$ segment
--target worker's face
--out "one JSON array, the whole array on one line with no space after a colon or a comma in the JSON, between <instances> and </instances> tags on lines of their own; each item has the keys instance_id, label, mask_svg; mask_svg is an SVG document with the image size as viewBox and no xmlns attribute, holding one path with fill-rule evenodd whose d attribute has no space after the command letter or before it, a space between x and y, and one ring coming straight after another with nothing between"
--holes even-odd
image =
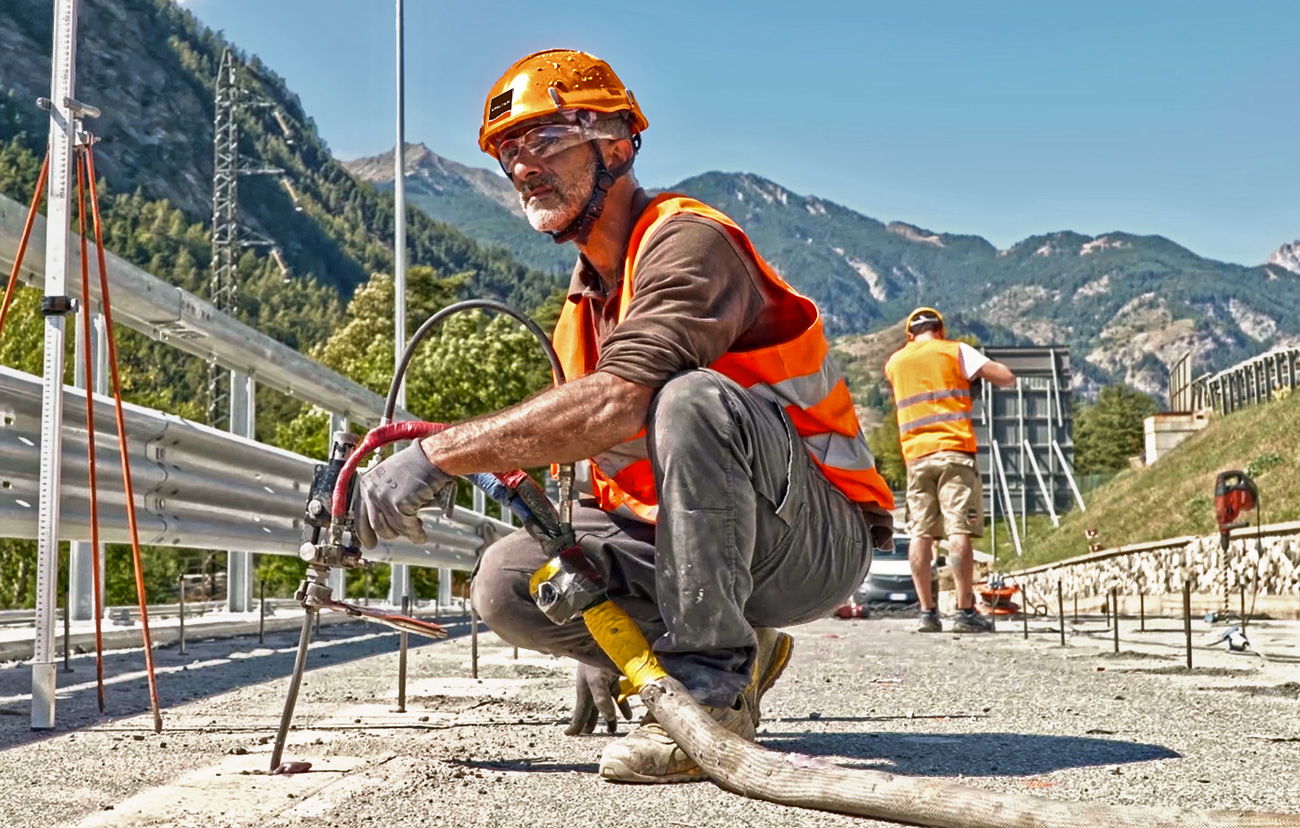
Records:
<instances>
[{"instance_id":1,"label":"worker's face","mask_svg":"<svg viewBox=\"0 0 1300 828\"><path fill-rule=\"evenodd\" d=\"M589 140L572 144L555 151L548 151L549 146L525 139L513 141L508 155L511 163L507 170L511 174L522 208L532 227L539 232L554 232L562 230L576 218L589 198L595 183L595 152ZM534 144L543 149L539 152L532 151Z\"/></svg>"}]
</instances>

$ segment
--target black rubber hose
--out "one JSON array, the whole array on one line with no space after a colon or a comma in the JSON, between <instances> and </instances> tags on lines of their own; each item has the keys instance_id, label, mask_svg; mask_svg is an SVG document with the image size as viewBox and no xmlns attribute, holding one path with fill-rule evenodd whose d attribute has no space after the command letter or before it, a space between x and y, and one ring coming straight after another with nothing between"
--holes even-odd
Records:
<instances>
[{"instance_id":1,"label":"black rubber hose","mask_svg":"<svg viewBox=\"0 0 1300 828\"><path fill-rule=\"evenodd\" d=\"M386 424L394 420L398 392L414 353L419 344L448 317L458 312L475 309L493 310L516 319L537 339L548 359L557 385L562 384L566 378L558 356L549 338L536 322L520 312L496 300L472 299L454 303L436 312L419 327L406 347L396 368L385 405L382 422Z\"/></svg>"}]
</instances>

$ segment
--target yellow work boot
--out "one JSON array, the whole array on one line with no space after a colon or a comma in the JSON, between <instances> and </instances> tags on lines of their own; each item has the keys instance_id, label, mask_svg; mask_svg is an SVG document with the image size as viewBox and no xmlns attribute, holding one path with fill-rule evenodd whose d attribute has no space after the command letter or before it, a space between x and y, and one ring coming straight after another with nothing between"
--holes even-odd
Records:
<instances>
[{"instance_id":1,"label":"yellow work boot","mask_svg":"<svg viewBox=\"0 0 1300 828\"><path fill-rule=\"evenodd\" d=\"M624 737L607 745L602 753L599 765L599 772L602 778L614 782L651 784L701 781L707 778L703 770L676 744L659 723L648 719ZM749 741L754 741L754 724L742 697L734 707L703 707L707 712L726 729Z\"/></svg>"},{"instance_id":2,"label":"yellow work boot","mask_svg":"<svg viewBox=\"0 0 1300 828\"><path fill-rule=\"evenodd\" d=\"M741 692L751 716L755 729L760 721L760 705L762 697L780 677L791 659L793 647L793 638L788 634L771 627L756 627L755 632L758 643L758 650L753 675L750 684Z\"/></svg>"}]
</instances>

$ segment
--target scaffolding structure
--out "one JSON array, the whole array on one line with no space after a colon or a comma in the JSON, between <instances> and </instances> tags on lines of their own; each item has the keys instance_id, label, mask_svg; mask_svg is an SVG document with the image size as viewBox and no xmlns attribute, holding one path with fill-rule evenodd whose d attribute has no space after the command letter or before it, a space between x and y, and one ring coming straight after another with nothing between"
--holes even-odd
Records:
<instances>
[{"instance_id":1,"label":"scaffolding structure","mask_svg":"<svg viewBox=\"0 0 1300 828\"><path fill-rule=\"evenodd\" d=\"M1018 554L1028 515L1047 514L1054 522L1074 504L1084 507L1073 474L1073 436L1071 378L1068 348L1060 347L990 347L983 349L986 357L1006 364L1018 378L1015 387L1004 389L983 382L978 415L978 459L984 487L984 500L996 548L998 519L1009 520L1011 539Z\"/></svg>"}]
</instances>

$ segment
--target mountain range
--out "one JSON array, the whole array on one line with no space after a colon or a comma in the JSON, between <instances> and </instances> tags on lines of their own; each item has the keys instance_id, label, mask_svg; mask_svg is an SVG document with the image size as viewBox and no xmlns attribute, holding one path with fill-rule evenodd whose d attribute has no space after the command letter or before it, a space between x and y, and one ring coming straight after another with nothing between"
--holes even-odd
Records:
<instances>
[{"instance_id":1,"label":"mountain range","mask_svg":"<svg viewBox=\"0 0 1300 828\"><path fill-rule=\"evenodd\" d=\"M1265 264L1253 267L1208 260L1166 238L1114 232L1093 237L1065 231L1033 236L1001 251L983 238L874 219L817 196L798 194L755 173L708 172L665 188L697 197L728 213L746 229L762 254L795 286L817 300L843 353L876 353L859 340L879 336L917 304L934 304L951 317L954 330L972 331L988 344L1061 344L1072 349L1075 380L1084 392L1118 380L1159 396L1167 389L1167 366L1190 350L1196 373L1221 368L1277 345L1300 341L1300 243L1284 246ZM288 299L310 281L344 298L392 263L392 155L338 163L295 93L259 58L244 54L171 0L98 0L83 5L78 96L105 112L91 127L104 138L96 153L110 193L164 205L194 227L211 219L213 89L217 66L226 47L235 50L248 100L266 103L240 112L240 153L282 174L241 179L243 219L250 229L276 242L295 277L279 294L266 283L240 312L253 323L274 325L289 338L320 303ZM490 296L535 309L561 285L575 254L527 227L509 184L497 170L451 162L419 144L409 147L405 177L414 206L408 228L411 262L460 279L462 295ZM12 172L39 163L46 121L29 101L48 93L51 16L48 0L8 0L0 5L0 153L16 153L9 180L27 179ZM169 270L172 264L140 241L168 228L124 226L119 252L151 270ZM203 294L205 258L197 248L179 281ZM240 273L265 270L265 252L250 248ZM873 376L879 368L871 363L856 372ZM318 334L294 343L307 350ZM316 318L313 331L336 323Z\"/></svg>"},{"instance_id":2,"label":"mountain range","mask_svg":"<svg viewBox=\"0 0 1300 828\"><path fill-rule=\"evenodd\" d=\"M1115 232L1092 236L1064 231L1032 236L1001 251L980 236L943 233L900 222L883 222L816 196L799 194L753 173L708 172L665 188L708 202L741 223L760 251L794 286L820 302L830 332L848 353L876 351L856 344L855 339L885 329L917 305L934 304L990 344L1067 345L1071 350L1076 384L1087 394L1103 383L1121 381L1159 397L1167 393L1169 365L1191 351L1195 373L1219 369L1274 346L1300 342L1300 241L1280 248L1265 265L1251 267L1206 259L1164 237ZM548 269L572 263L572 251L560 250L527 226L507 179L494 171L450 162L423 145L412 145L407 152L407 184L413 205L482 241L500 244L534 267ZM392 154L345 163L350 172L381 187L392 188ZM864 366L864 374L879 375L879 366Z\"/></svg>"}]
</instances>

